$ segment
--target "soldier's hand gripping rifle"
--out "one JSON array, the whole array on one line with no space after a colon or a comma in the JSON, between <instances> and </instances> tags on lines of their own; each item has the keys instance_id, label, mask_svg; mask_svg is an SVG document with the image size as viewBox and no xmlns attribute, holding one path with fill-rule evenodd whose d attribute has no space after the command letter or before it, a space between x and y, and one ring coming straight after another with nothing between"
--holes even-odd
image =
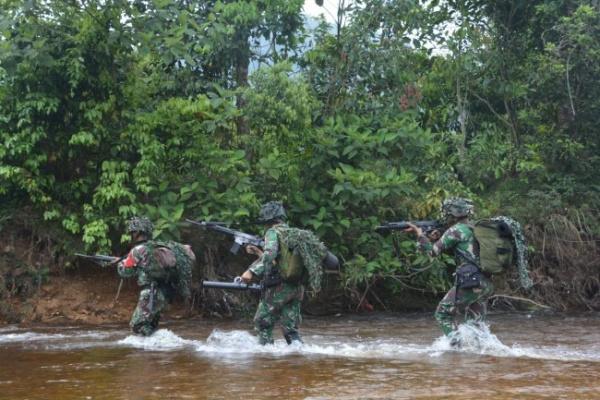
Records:
<instances>
[{"instance_id":1,"label":"soldier's hand gripping rifle","mask_svg":"<svg viewBox=\"0 0 600 400\"><path fill-rule=\"evenodd\" d=\"M203 288L210 288L232 290L240 290L259 291L263 291L263 286L259 284L251 284L243 282L240 277L236 277L233 282L208 281L202 281Z\"/></svg>"},{"instance_id":2,"label":"soldier's hand gripping rifle","mask_svg":"<svg viewBox=\"0 0 600 400\"><path fill-rule=\"evenodd\" d=\"M444 229L444 225L440 222L436 220L422 220L420 221L407 221L389 222L385 222L375 228L375 231L383 235L396 231L401 232L410 227L410 224L421 228L424 234L432 239L437 240ZM400 246L397 239L396 235L393 235L393 244L397 257L401 256ZM435 231L438 234L432 235Z\"/></svg>"},{"instance_id":3,"label":"soldier's hand gripping rifle","mask_svg":"<svg viewBox=\"0 0 600 400\"><path fill-rule=\"evenodd\" d=\"M200 227L211 230L216 231L234 238L234 242L230 249L231 253L237 254L240 248L251 245L264 249L264 240L260 237L225 227L223 223L219 222L196 221L188 219L185 220L187 222ZM339 261L337 257L328 250L322 261L323 266L328 269L337 269L339 266Z\"/></svg>"},{"instance_id":4,"label":"soldier's hand gripping rifle","mask_svg":"<svg viewBox=\"0 0 600 400\"><path fill-rule=\"evenodd\" d=\"M395 231L401 231L409 228L409 224L411 224L421 228L424 234L428 235L436 230L441 232L444 228L444 224L439 221L435 220L424 220L420 221L406 221L390 222L386 222L380 225L375 228L376 232L383 234Z\"/></svg>"}]
</instances>

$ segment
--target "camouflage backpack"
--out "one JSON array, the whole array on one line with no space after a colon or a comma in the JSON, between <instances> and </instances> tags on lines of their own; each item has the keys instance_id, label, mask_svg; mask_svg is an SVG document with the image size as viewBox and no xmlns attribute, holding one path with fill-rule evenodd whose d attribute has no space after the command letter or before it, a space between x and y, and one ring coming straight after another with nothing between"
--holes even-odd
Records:
<instances>
[{"instance_id":1,"label":"camouflage backpack","mask_svg":"<svg viewBox=\"0 0 600 400\"><path fill-rule=\"evenodd\" d=\"M322 261L327 252L325 245L311 231L288 227L279 226L275 228L278 234L280 253L279 270L283 281L291 283L307 282L313 292L316 293L320 291L321 287L321 280L323 272Z\"/></svg>"},{"instance_id":2,"label":"camouflage backpack","mask_svg":"<svg viewBox=\"0 0 600 400\"><path fill-rule=\"evenodd\" d=\"M519 275L520 284L523 288L527 289L532 286L532 282L529 276L527 260L527 249L525 239L520 224L516 221L508 217L502 216L480 220L474 224L474 235L479 245L480 259L480 266L482 270L491 274L499 274L503 272L514 265L516 265Z\"/></svg>"},{"instance_id":3,"label":"camouflage backpack","mask_svg":"<svg viewBox=\"0 0 600 400\"><path fill-rule=\"evenodd\" d=\"M154 241L148 241L146 244L150 255L148 264L145 269L146 274L152 279L172 285L183 298L189 298L191 295L192 273L193 268L196 258L189 245L185 245L171 241L166 242Z\"/></svg>"}]
</instances>

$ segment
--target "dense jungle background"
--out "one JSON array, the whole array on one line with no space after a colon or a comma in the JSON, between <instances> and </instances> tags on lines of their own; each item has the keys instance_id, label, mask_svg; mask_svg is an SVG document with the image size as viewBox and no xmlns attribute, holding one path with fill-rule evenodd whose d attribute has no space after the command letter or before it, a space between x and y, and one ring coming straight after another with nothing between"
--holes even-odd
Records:
<instances>
[{"instance_id":1,"label":"dense jungle background","mask_svg":"<svg viewBox=\"0 0 600 400\"><path fill-rule=\"evenodd\" d=\"M451 285L451 258L433 261L415 254L413 237L382 237L372 230L383 220L436 218L442 198L455 194L475 199L478 217L508 215L523 223L528 238L533 289L519 289L516 271L501 277L493 303L499 307L549 307L555 310L600 310L600 196L600 127L600 6L597 1L475 0L422 1L414 0L317 0L327 18L310 18L303 13L304 0L0 0L0 319L19 321L27 316L17 305L33 301L42 286L85 271L88 280L110 274L76 259L73 252L121 254L127 251L126 218L144 214L156 222L156 236L192 243L200 261L195 278L229 279L242 272L250 257L228 255L228 238L186 226L184 218L223 221L250 233L261 234L254 221L261 202L276 199L285 202L292 225L314 230L345 263L340 272L327 274L328 289L311 302L325 304L328 310L421 309L432 306ZM195 308L220 312L232 305L222 293L197 293Z\"/></svg>"}]
</instances>

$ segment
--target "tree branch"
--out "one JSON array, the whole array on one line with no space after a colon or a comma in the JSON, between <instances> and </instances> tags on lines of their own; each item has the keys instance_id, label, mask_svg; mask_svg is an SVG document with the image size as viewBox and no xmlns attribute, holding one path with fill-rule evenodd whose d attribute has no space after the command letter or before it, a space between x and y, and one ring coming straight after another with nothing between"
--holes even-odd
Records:
<instances>
[{"instance_id":1,"label":"tree branch","mask_svg":"<svg viewBox=\"0 0 600 400\"><path fill-rule=\"evenodd\" d=\"M570 82L569 71L570 65L569 67L571 54L569 51L569 54L567 58L566 73L566 81L569 99L572 113L573 118L576 115L572 94Z\"/></svg>"},{"instance_id":2,"label":"tree branch","mask_svg":"<svg viewBox=\"0 0 600 400\"><path fill-rule=\"evenodd\" d=\"M552 309L552 307L538 303L532 300L526 298L514 296L498 294L491 296L490 299L499 298L506 298L512 300L522 301L531 303L539 307L548 309Z\"/></svg>"}]
</instances>

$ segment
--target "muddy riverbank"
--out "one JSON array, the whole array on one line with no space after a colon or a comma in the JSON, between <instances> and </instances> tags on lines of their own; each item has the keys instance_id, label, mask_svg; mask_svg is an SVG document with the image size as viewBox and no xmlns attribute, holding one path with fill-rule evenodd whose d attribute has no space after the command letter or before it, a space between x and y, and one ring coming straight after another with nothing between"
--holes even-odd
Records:
<instances>
[{"instance_id":1,"label":"muddy riverbank","mask_svg":"<svg viewBox=\"0 0 600 400\"><path fill-rule=\"evenodd\" d=\"M96 268L96 270L77 269L60 275L52 276L44 283L39 286L33 295L25 298L16 296L7 300L9 312L0 319L0 324L19 323L23 324L40 323L56 324L65 323L94 324L117 323L127 322L136 304L139 290L134 279L124 280L119 292L120 280L114 270ZM167 318L176 319L189 316L189 312L181 302L175 301L166 312Z\"/></svg>"}]
</instances>

